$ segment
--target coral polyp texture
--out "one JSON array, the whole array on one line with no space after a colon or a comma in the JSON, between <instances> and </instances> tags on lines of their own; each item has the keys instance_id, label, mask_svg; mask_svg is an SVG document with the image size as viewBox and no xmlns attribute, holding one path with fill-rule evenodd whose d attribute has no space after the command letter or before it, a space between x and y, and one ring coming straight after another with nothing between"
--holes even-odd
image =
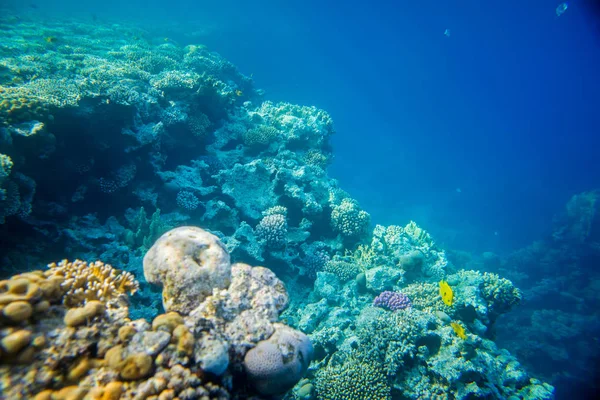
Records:
<instances>
[{"instance_id":1,"label":"coral polyp texture","mask_svg":"<svg viewBox=\"0 0 600 400\"><path fill-rule=\"evenodd\" d=\"M136 285L130 274L119 279L111 267L98 262L88 264L81 262L52 264L48 270L25 273L0 282L0 372L3 397L42 399L66 398L107 399L176 398L198 399L211 398L258 398L262 395L282 394L302 378L312 358L313 350L309 338L301 332L278 322L279 313L288 303L287 293L281 281L269 269L241 264L230 265L227 253L219 246L217 238L198 228L186 227L165 234L149 251L153 262L160 252L174 261L163 265L163 269L180 269L187 257L197 259L193 267L205 270L202 275L192 273L181 280L165 271L157 271L155 281L164 285L164 293L174 293L173 285L179 285L180 296L169 299L169 309L178 309L156 316L151 322L143 319L131 320L128 315L127 291ZM119 289L119 302L108 296L80 297L75 286L85 275L93 282L113 280ZM198 291L198 281L222 283L209 292ZM152 271L157 265L150 263L145 266ZM178 250L187 247L192 249L186 253Z\"/></svg>"}]
</instances>

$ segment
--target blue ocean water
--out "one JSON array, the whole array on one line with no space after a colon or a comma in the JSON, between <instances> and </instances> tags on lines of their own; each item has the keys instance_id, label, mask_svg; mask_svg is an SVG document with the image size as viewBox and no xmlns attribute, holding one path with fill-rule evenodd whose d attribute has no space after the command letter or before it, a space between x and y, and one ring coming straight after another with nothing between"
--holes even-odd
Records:
<instances>
[{"instance_id":1,"label":"blue ocean water","mask_svg":"<svg viewBox=\"0 0 600 400\"><path fill-rule=\"evenodd\" d=\"M321 2L283 3L275 1L236 2L146 1L87 3L64 1L33 2L42 14L66 12L85 17L120 18L156 26L171 25L174 40L186 45L198 38L238 66L243 73L250 74L271 100L314 105L330 112L340 133L331 140L336 150L331 172L382 223L418 218L423 224L450 245L467 249L505 251L527 244L549 229L552 218L572 194L594 188L600 180L600 169L596 161L600 118L597 112L600 81L596 70L600 62L598 23L593 1L569 2L568 10L558 18L553 2L535 0L524 4L516 0L486 4L475 1L380 2L375 5L359 1L325 4Z\"/></svg>"},{"instance_id":2,"label":"blue ocean water","mask_svg":"<svg viewBox=\"0 0 600 400\"><path fill-rule=\"evenodd\" d=\"M209 1L108 1L93 4L65 1L6 2L5 8L42 19L56 17L101 24L140 24L150 34L181 47L200 42L234 64L243 75L251 76L255 87L264 90L264 99L318 107L330 113L336 132L331 138L333 159L326 172L369 213L373 224L403 226L412 220L429 233L457 267L494 272L512 280L524 293L522 305L499 319L491 336L513 353L532 375L556 386L556 398L565 398L565 387L577 385L583 394L593 383L598 354L599 302L597 191L600 187L598 156L600 124L600 22L594 2L571 1L561 16L555 11L560 2L514 0L483 3L479 1L349 2ZM525 331L522 341L514 340L514 331Z\"/></svg>"}]
</instances>

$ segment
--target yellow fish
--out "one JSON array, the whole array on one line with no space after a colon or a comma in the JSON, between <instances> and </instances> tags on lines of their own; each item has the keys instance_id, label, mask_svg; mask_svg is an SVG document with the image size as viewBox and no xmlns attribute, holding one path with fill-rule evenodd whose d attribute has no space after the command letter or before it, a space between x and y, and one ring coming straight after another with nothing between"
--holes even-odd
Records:
<instances>
[{"instance_id":1,"label":"yellow fish","mask_svg":"<svg viewBox=\"0 0 600 400\"><path fill-rule=\"evenodd\" d=\"M447 282L443 280L439 282L439 292L442 299L445 304L449 306L452 306L453 302L453 292L451 288Z\"/></svg>"},{"instance_id":2,"label":"yellow fish","mask_svg":"<svg viewBox=\"0 0 600 400\"><path fill-rule=\"evenodd\" d=\"M456 322L451 322L451 326L458 337L464 340L468 337L466 337L465 329L462 325Z\"/></svg>"},{"instance_id":3,"label":"yellow fish","mask_svg":"<svg viewBox=\"0 0 600 400\"><path fill-rule=\"evenodd\" d=\"M243 95L243 92L242 91L238 89L238 90L235 91L235 94L239 97Z\"/></svg>"}]
</instances>

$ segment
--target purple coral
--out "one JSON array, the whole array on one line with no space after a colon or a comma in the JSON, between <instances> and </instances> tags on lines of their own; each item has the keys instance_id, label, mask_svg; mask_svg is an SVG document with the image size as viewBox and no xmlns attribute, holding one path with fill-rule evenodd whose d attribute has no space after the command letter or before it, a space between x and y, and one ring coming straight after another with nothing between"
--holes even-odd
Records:
<instances>
[{"instance_id":1,"label":"purple coral","mask_svg":"<svg viewBox=\"0 0 600 400\"><path fill-rule=\"evenodd\" d=\"M373 305L377 307L381 307L393 311L410 308L411 306L411 302L409 298L404 294L399 292L385 291L378 296L373 300Z\"/></svg>"}]
</instances>

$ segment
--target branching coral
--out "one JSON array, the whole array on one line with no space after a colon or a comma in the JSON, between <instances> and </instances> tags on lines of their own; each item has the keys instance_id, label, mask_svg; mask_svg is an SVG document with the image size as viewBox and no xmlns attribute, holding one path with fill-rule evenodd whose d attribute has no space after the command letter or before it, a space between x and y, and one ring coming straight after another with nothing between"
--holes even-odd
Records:
<instances>
[{"instance_id":1,"label":"branching coral","mask_svg":"<svg viewBox=\"0 0 600 400\"><path fill-rule=\"evenodd\" d=\"M130 272L115 270L111 265L105 264L100 261L89 263L79 260L71 262L67 260L62 260L58 264L54 263L49 264L49 275L64 278L62 285L61 285L66 292L63 300L65 305L69 307L74 307L85 303L92 300L98 300L103 302L109 304L117 300L120 296L128 293L133 295L139 288L139 284Z\"/></svg>"}]
</instances>

